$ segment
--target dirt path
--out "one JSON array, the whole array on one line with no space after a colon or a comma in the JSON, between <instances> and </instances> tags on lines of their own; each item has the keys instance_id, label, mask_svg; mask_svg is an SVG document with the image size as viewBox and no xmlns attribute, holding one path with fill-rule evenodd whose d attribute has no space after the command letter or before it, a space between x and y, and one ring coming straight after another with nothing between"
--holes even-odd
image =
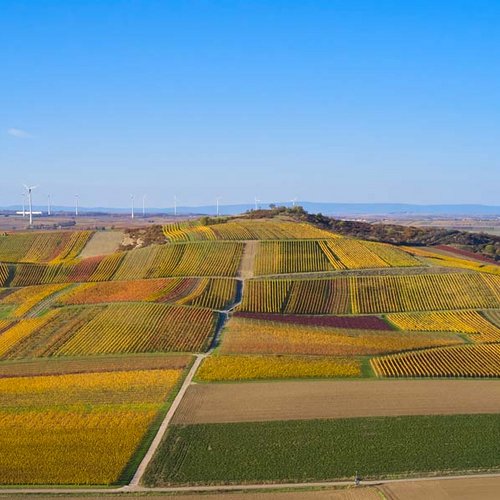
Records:
<instances>
[{"instance_id":1,"label":"dirt path","mask_svg":"<svg viewBox=\"0 0 500 500\"><path fill-rule=\"evenodd\" d=\"M142 477L148 465L152 459L156 451L160 444L163 437L172 418L183 398L201 362L206 355L202 354L197 356L177 395L171 405L159 429L148 450L136 471L129 485L131 487L137 487L140 483Z\"/></svg>"},{"instance_id":2,"label":"dirt path","mask_svg":"<svg viewBox=\"0 0 500 500\"><path fill-rule=\"evenodd\" d=\"M168 426L172 420L178 408L181 404L197 370L204 358L210 355L217 346L220 333L230 312L241 303L244 284L243 280L241 280L235 302L226 309L218 312L221 314L222 321L214 334L214 338L208 352L196 355L196 359L188 373L179 391L167 413L158 431L142 461L136 471L131 481L128 486L130 488L135 488L139 487L142 478L148 465L151 461L163 438L167 430Z\"/></svg>"},{"instance_id":3,"label":"dirt path","mask_svg":"<svg viewBox=\"0 0 500 500\"><path fill-rule=\"evenodd\" d=\"M244 279L248 279L254 277L254 263L259 243L258 241L252 241L246 241L240 266L238 273L238 276Z\"/></svg>"},{"instance_id":4,"label":"dirt path","mask_svg":"<svg viewBox=\"0 0 500 500\"><path fill-rule=\"evenodd\" d=\"M61 290L57 291L46 297L39 302L26 313L24 317L27 318L33 318L37 316L44 310L50 307L56 300L60 296L68 292L73 288L77 286L76 282L75 284L71 284L67 286Z\"/></svg>"},{"instance_id":5,"label":"dirt path","mask_svg":"<svg viewBox=\"0 0 500 500\"><path fill-rule=\"evenodd\" d=\"M37 498L44 498L38 495L70 495L101 498L123 497L125 492L130 497L130 493L148 494L148 498L155 498L154 493L184 494L179 498L186 499L200 498L200 495L185 496L186 493L205 493L207 498L226 498L230 500L258 499L263 500L287 500L286 490L298 490L291 493L290 500L295 500L299 494L301 498L365 499L371 496L364 496L366 490L370 492L374 489L380 493L377 498L395 500L429 498L435 500L447 499L468 500L497 500L500 487L500 473L480 474L452 476L425 477L406 479L363 481L360 488L354 488L352 481L317 482L305 483L251 484L157 488L134 487L108 488L6 488L0 490L0 498L4 497L9 498L13 495L37 494ZM313 488L345 488L349 490L323 490L322 493L345 492L347 496L315 496Z\"/></svg>"},{"instance_id":6,"label":"dirt path","mask_svg":"<svg viewBox=\"0 0 500 500\"><path fill-rule=\"evenodd\" d=\"M381 416L496 413L500 413L500 380L383 380L361 381L326 381L295 381L250 383L198 384L190 387L173 420L177 424L214 423L326 418L341 418Z\"/></svg>"}]
</instances>

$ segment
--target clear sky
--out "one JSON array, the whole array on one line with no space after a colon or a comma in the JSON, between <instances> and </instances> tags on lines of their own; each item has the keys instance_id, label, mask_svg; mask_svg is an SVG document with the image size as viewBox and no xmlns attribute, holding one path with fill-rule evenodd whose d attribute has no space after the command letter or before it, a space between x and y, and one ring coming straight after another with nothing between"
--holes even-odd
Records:
<instances>
[{"instance_id":1,"label":"clear sky","mask_svg":"<svg viewBox=\"0 0 500 500\"><path fill-rule=\"evenodd\" d=\"M0 205L19 202L22 183L40 184L35 199L51 192L56 204L70 204L78 191L83 206L127 206L131 192L140 198L145 192L151 206L171 206L174 194L181 204L208 204L220 195L222 203L287 200L354 202L464 203L500 204L500 1L494 0L323 0L141 0L2 0L0 8Z\"/></svg>"}]
</instances>

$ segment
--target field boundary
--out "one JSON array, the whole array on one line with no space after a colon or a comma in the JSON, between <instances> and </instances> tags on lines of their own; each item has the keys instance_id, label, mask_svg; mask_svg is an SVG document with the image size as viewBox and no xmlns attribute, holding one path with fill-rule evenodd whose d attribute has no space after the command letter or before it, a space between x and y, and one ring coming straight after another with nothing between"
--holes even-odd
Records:
<instances>
[{"instance_id":1,"label":"field boundary","mask_svg":"<svg viewBox=\"0 0 500 500\"><path fill-rule=\"evenodd\" d=\"M182 384L155 436L150 446L135 472L129 484L129 487L135 487L139 486L141 480L146 470L161 442L167 430L169 424L172 419L174 414L177 409L195 374L205 355L201 354L196 356L196 358Z\"/></svg>"},{"instance_id":2,"label":"field boundary","mask_svg":"<svg viewBox=\"0 0 500 500\"><path fill-rule=\"evenodd\" d=\"M142 486L133 486L129 485L116 488L89 487L61 488L48 487L24 488L0 487L0 494L17 494L21 495L30 494L67 494L98 493L109 494L135 492L153 493L158 492L178 493L203 492L211 493L238 491L266 491L290 489L305 490L313 488L354 486L354 480L348 481L286 483L250 483L223 485L188 486L170 487L156 487L150 488ZM431 475L408 478L369 480L362 480L360 486L377 486L385 484L422 482L433 481L448 481L468 479L493 478L500 478L500 472L490 472L492 473L467 474L436 476Z\"/></svg>"}]
</instances>

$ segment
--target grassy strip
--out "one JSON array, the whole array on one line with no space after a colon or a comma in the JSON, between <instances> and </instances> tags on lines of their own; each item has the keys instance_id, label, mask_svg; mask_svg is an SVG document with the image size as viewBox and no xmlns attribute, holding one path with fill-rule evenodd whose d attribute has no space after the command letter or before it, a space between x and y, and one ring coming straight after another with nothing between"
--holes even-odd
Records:
<instances>
[{"instance_id":1,"label":"grassy strip","mask_svg":"<svg viewBox=\"0 0 500 500\"><path fill-rule=\"evenodd\" d=\"M4 319L8 318L17 306L15 305L0 304L0 319Z\"/></svg>"},{"instance_id":2,"label":"grassy strip","mask_svg":"<svg viewBox=\"0 0 500 500\"><path fill-rule=\"evenodd\" d=\"M182 484L213 484L245 482L301 482L352 478L357 470L363 478L407 476L417 473L447 473L453 471L499 470L500 466L500 414L486 415L379 417L329 420L288 421L249 423L172 426L145 474L144 483L148 486L158 486Z\"/></svg>"}]
</instances>

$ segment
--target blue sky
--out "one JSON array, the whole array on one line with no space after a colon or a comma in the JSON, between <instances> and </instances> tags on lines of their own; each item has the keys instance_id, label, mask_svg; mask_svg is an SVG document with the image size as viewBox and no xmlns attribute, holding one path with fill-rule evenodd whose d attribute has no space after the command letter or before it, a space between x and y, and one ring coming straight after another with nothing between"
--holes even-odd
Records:
<instances>
[{"instance_id":1,"label":"blue sky","mask_svg":"<svg viewBox=\"0 0 500 500\"><path fill-rule=\"evenodd\" d=\"M82 205L126 206L131 195L147 194L151 206L171 206L174 194L181 204L207 204L220 195L222 203L251 202L256 195L263 201L298 199L316 201L500 204L500 2L495 1L281 0L92 1L2 0L0 18L1 67L0 90L0 205L19 202L22 182L39 184L38 198L50 192L56 204L70 204L78 191Z\"/></svg>"}]
</instances>

